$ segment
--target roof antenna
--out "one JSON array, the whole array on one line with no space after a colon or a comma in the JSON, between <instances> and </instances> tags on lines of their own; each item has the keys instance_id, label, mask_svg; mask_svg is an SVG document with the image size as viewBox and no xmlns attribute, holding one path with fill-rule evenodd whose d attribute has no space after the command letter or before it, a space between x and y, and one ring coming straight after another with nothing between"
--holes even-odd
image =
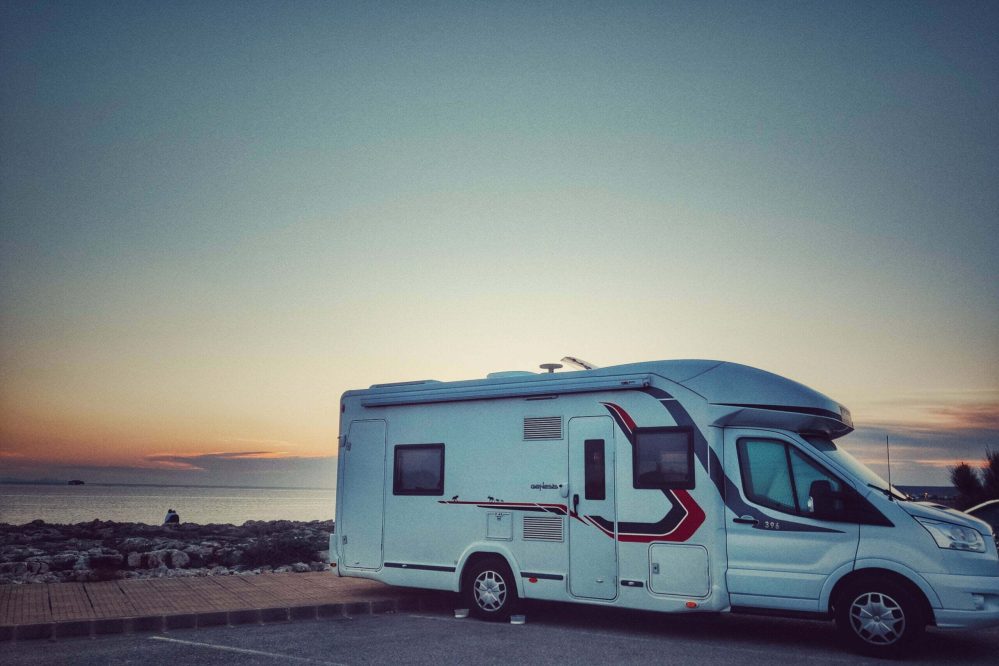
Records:
<instances>
[{"instance_id":1,"label":"roof antenna","mask_svg":"<svg viewBox=\"0 0 999 666\"><path fill-rule=\"evenodd\" d=\"M562 368L562 364L554 363L544 363L539 366L542 369L547 370L549 374L555 373L555 370Z\"/></svg>"},{"instance_id":2,"label":"roof antenna","mask_svg":"<svg viewBox=\"0 0 999 666\"><path fill-rule=\"evenodd\" d=\"M887 488L889 501L894 501L894 494L891 481L890 455L890 451L888 434L886 432L886 454L887 458L888 490Z\"/></svg>"}]
</instances>

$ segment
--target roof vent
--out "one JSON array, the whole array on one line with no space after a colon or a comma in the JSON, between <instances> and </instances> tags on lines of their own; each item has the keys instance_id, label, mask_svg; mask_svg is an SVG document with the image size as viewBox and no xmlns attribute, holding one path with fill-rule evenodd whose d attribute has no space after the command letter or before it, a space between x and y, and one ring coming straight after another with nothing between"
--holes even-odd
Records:
<instances>
[{"instance_id":1,"label":"roof vent","mask_svg":"<svg viewBox=\"0 0 999 666\"><path fill-rule=\"evenodd\" d=\"M519 371L516 370L512 371L506 371L494 372L487 374L486 379L510 378L529 376L535 376L536 373L525 371Z\"/></svg>"}]
</instances>

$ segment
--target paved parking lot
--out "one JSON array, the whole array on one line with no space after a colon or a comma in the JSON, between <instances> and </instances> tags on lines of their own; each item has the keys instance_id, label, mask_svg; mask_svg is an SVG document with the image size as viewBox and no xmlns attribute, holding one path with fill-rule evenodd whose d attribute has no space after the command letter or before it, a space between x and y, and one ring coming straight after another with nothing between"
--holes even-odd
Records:
<instances>
[{"instance_id":1,"label":"paved parking lot","mask_svg":"<svg viewBox=\"0 0 999 666\"><path fill-rule=\"evenodd\" d=\"M421 612L368 615L342 619L173 631L159 635L139 634L56 641L33 641L5 645L5 665L105 663L141 663L145 666L174 665L178 663L241 664L312 663L358 666L369 664L555 664L688 662L772 666L776 662L850 664L877 663L842 650L832 624L826 623L732 615L673 616L560 604L531 604L527 624L520 626L454 619L450 614ZM934 630L909 662L927 664L995 664L999 649L999 628L975 632L942 632Z\"/></svg>"}]
</instances>

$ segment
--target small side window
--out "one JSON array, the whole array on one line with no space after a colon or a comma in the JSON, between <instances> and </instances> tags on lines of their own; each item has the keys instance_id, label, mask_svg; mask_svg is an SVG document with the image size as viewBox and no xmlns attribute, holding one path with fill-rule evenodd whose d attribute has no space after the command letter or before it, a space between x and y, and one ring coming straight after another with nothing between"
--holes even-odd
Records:
<instances>
[{"instance_id":1,"label":"small side window","mask_svg":"<svg viewBox=\"0 0 999 666\"><path fill-rule=\"evenodd\" d=\"M399 445L395 446L394 465L393 495L444 495L444 444L417 444L415 445Z\"/></svg>"},{"instance_id":2,"label":"small side window","mask_svg":"<svg viewBox=\"0 0 999 666\"><path fill-rule=\"evenodd\" d=\"M606 500L605 457L605 441L601 439L593 439L584 441L584 447L585 463L584 468L585 500Z\"/></svg>"},{"instance_id":3,"label":"small side window","mask_svg":"<svg viewBox=\"0 0 999 666\"><path fill-rule=\"evenodd\" d=\"M694 489L694 463L692 431L688 428L647 428L636 430L633 452L633 487L640 489Z\"/></svg>"}]
</instances>

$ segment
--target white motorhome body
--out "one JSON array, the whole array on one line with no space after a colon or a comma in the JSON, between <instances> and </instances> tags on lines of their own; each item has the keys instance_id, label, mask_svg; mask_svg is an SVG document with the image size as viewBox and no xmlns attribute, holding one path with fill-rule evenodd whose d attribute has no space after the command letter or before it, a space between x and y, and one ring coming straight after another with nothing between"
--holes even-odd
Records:
<instances>
[{"instance_id":1,"label":"white motorhome body","mask_svg":"<svg viewBox=\"0 0 999 666\"><path fill-rule=\"evenodd\" d=\"M836 615L842 627L854 624L858 645L891 651L927 623L962 628L999 623L999 562L989 526L961 513L892 497L885 483L831 441L853 430L849 412L833 400L794 381L760 370L728 362L688 360L642 363L556 374L499 373L481 381L385 383L342 395L335 532L330 541L331 563L339 575L376 579L388 584L465 592L479 615L508 611L507 599L544 599L673 612L751 609Z\"/></svg>"}]
</instances>

